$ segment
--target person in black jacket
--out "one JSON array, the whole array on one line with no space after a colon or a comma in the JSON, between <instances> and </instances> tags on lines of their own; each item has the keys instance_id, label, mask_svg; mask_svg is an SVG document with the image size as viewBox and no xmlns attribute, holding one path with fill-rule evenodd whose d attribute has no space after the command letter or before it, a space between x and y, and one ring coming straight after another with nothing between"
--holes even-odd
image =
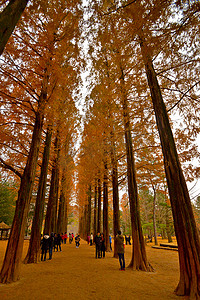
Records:
<instances>
[{"instance_id":1,"label":"person in black jacket","mask_svg":"<svg viewBox=\"0 0 200 300\"><path fill-rule=\"evenodd\" d=\"M57 245L57 252L59 247L60 252L61 250L62 252L61 247L61 243L62 239L60 234L58 232L57 237L57 241L56 239Z\"/></svg>"},{"instance_id":2,"label":"person in black jacket","mask_svg":"<svg viewBox=\"0 0 200 300\"><path fill-rule=\"evenodd\" d=\"M52 232L49 238L49 260L53 259L52 258L52 254L54 245L54 233Z\"/></svg>"},{"instance_id":3,"label":"person in black jacket","mask_svg":"<svg viewBox=\"0 0 200 300\"><path fill-rule=\"evenodd\" d=\"M41 246L42 250L41 261L44 261L42 260L46 261L46 257L47 251L49 247L49 236L48 234L44 234L43 237L43 239L41 241Z\"/></svg>"},{"instance_id":4,"label":"person in black jacket","mask_svg":"<svg viewBox=\"0 0 200 300\"><path fill-rule=\"evenodd\" d=\"M77 234L76 233L75 240L76 248L79 248L80 244L80 236Z\"/></svg>"},{"instance_id":5,"label":"person in black jacket","mask_svg":"<svg viewBox=\"0 0 200 300\"><path fill-rule=\"evenodd\" d=\"M96 252L96 258L101 258L100 254L101 248L101 238L100 233L97 233L96 237L95 238Z\"/></svg>"},{"instance_id":6,"label":"person in black jacket","mask_svg":"<svg viewBox=\"0 0 200 300\"><path fill-rule=\"evenodd\" d=\"M106 251L105 242L105 238L103 232L101 235L101 259L102 257L105 258L105 249Z\"/></svg>"}]
</instances>

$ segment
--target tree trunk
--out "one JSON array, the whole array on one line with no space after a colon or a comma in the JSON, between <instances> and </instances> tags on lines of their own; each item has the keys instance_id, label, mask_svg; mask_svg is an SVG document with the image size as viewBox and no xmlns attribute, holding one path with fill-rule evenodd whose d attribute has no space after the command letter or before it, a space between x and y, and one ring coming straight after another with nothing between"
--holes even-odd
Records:
<instances>
[{"instance_id":1,"label":"tree trunk","mask_svg":"<svg viewBox=\"0 0 200 300\"><path fill-rule=\"evenodd\" d=\"M120 229L120 220L119 203L119 199L118 178L118 171L116 153L115 145L114 130L113 122L114 120L114 115L111 108L112 106L112 101L109 100L112 99L112 94L108 95L108 117L110 121L111 119L110 127L111 125L110 135L111 147L110 152L111 156L112 172L112 178L113 198L113 223L114 243L114 252L113 257L118 258L118 254L116 250L116 243L115 238L117 234L117 233ZM105 63L107 71L108 85L108 93L111 88L111 84L109 66L107 55L105 57Z\"/></svg>"},{"instance_id":2,"label":"tree trunk","mask_svg":"<svg viewBox=\"0 0 200 300\"><path fill-rule=\"evenodd\" d=\"M101 181L99 177L98 179L98 210L97 225L97 233L100 233L101 231Z\"/></svg>"},{"instance_id":3,"label":"tree trunk","mask_svg":"<svg viewBox=\"0 0 200 300\"><path fill-rule=\"evenodd\" d=\"M58 218L58 207L59 189L59 180L60 170L59 166L60 154L60 146L59 139L57 136L57 141L55 147L56 156L55 159L55 188L54 201L53 205L52 222L52 231L58 233L59 233L58 230L57 226Z\"/></svg>"},{"instance_id":4,"label":"tree trunk","mask_svg":"<svg viewBox=\"0 0 200 300\"><path fill-rule=\"evenodd\" d=\"M27 263L36 263L40 261L40 250L41 232L43 220L44 212L45 197L46 191L46 183L47 179L48 167L50 151L51 144L52 130L52 126L48 126L46 137L45 146L43 154L43 159L42 163L40 176L38 189L36 201L35 211L32 226L28 252L24 262Z\"/></svg>"},{"instance_id":5,"label":"tree trunk","mask_svg":"<svg viewBox=\"0 0 200 300\"><path fill-rule=\"evenodd\" d=\"M44 232L45 234L49 234L52 232L54 232L55 233L57 228L56 223L57 219L56 215L57 211L57 198L56 200L57 194L57 188L58 178L57 180L58 174L57 170L58 168L58 154L56 150L55 151L55 156L52 169L51 180L49 196L46 215L45 220ZM58 138L56 137L54 145L55 149L57 149L58 143Z\"/></svg>"},{"instance_id":6,"label":"tree trunk","mask_svg":"<svg viewBox=\"0 0 200 300\"><path fill-rule=\"evenodd\" d=\"M169 213L169 209L167 205L166 207L166 216L165 214L166 218L166 229L168 241L168 243L171 243L172 241L172 237L170 227Z\"/></svg>"},{"instance_id":7,"label":"tree trunk","mask_svg":"<svg viewBox=\"0 0 200 300\"><path fill-rule=\"evenodd\" d=\"M145 42L141 32L140 39L140 44L148 82L156 118L157 125L160 137L164 160L165 171L167 180L174 221L174 224L178 246L179 251L180 273L180 281L175 291L177 295L181 295L190 296L191 299L199 299L200 295L200 242L193 213L188 191L184 176L182 171L177 152L166 109L161 92L148 47Z\"/></svg>"},{"instance_id":8,"label":"tree trunk","mask_svg":"<svg viewBox=\"0 0 200 300\"><path fill-rule=\"evenodd\" d=\"M90 184L88 191L88 197L87 212L87 235L90 235L91 227L91 186Z\"/></svg>"},{"instance_id":9,"label":"tree trunk","mask_svg":"<svg viewBox=\"0 0 200 300\"><path fill-rule=\"evenodd\" d=\"M83 235L85 240L87 241L87 235L88 237L87 228L87 205L84 205L84 211L83 226Z\"/></svg>"},{"instance_id":10,"label":"tree trunk","mask_svg":"<svg viewBox=\"0 0 200 300\"><path fill-rule=\"evenodd\" d=\"M153 202L153 223L154 233L154 237L155 245L158 245L157 234L156 218L156 189L154 185L153 189L154 193Z\"/></svg>"},{"instance_id":11,"label":"tree trunk","mask_svg":"<svg viewBox=\"0 0 200 300\"><path fill-rule=\"evenodd\" d=\"M126 151L127 161L128 190L130 207L131 222L132 232L132 241L133 239L132 248L132 258L129 267L131 267L135 270L152 271L152 267L150 265L147 261L146 251L145 246L144 238L141 225L139 207L138 195L136 179L135 164L133 153L132 139L131 132L130 119L128 109L128 104L123 70L121 67L121 75L120 79L122 96L121 100L122 100L123 113L125 134Z\"/></svg>"},{"instance_id":12,"label":"tree trunk","mask_svg":"<svg viewBox=\"0 0 200 300\"><path fill-rule=\"evenodd\" d=\"M18 198L16 204L16 208L9 239L3 264L1 271L0 278L0 282L5 283L19 280L20 266L22 256L24 237L25 229L29 208L30 201L35 178L35 175L39 152L40 143L44 117L44 112L47 101L47 94L48 78L49 78L47 70L46 70L44 75L42 88L38 103L38 109L36 113L35 123L32 138L30 149L26 165L21 180L20 188L18 194Z\"/></svg>"},{"instance_id":13,"label":"tree trunk","mask_svg":"<svg viewBox=\"0 0 200 300\"><path fill-rule=\"evenodd\" d=\"M65 218L66 202L65 196L63 188L65 187L63 187L64 179L64 173L62 176L61 186L61 190L59 204L58 216L57 227L57 233L61 233L60 234L65 232L66 231Z\"/></svg>"},{"instance_id":14,"label":"tree trunk","mask_svg":"<svg viewBox=\"0 0 200 300\"><path fill-rule=\"evenodd\" d=\"M83 208L81 207L79 211L79 233L82 238L83 238Z\"/></svg>"},{"instance_id":15,"label":"tree trunk","mask_svg":"<svg viewBox=\"0 0 200 300\"><path fill-rule=\"evenodd\" d=\"M55 190L55 166L52 167L51 179L50 188L49 197L48 201L46 214L45 218L44 233L47 234L51 234L49 233L53 232L52 223L51 223L53 211L53 206L55 199L54 200Z\"/></svg>"},{"instance_id":16,"label":"tree trunk","mask_svg":"<svg viewBox=\"0 0 200 300\"><path fill-rule=\"evenodd\" d=\"M10 0L8 5L6 7L0 14L0 55L1 55L4 49L6 44L21 16L28 2L28 0Z\"/></svg>"},{"instance_id":17,"label":"tree trunk","mask_svg":"<svg viewBox=\"0 0 200 300\"><path fill-rule=\"evenodd\" d=\"M103 190L103 230L105 241L105 245L107 252L109 249L109 237L108 220L108 175L107 162L104 162L104 173Z\"/></svg>"},{"instance_id":18,"label":"tree trunk","mask_svg":"<svg viewBox=\"0 0 200 300\"><path fill-rule=\"evenodd\" d=\"M97 183L95 179L95 185L94 200L94 215L93 230L93 236L95 239L97 232Z\"/></svg>"}]
</instances>

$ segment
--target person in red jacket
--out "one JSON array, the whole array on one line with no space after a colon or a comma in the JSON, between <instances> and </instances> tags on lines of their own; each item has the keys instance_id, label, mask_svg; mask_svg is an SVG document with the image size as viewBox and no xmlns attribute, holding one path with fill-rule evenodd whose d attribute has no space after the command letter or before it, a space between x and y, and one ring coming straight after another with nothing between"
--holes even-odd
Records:
<instances>
[{"instance_id":1,"label":"person in red jacket","mask_svg":"<svg viewBox=\"0 0 200 300\"><path fill-rule=\"evenodd\" d=\"M64 244L66 244L68 236L67 237L67 232L65 232L64 237Z\"/></svg>"}]
</instances>

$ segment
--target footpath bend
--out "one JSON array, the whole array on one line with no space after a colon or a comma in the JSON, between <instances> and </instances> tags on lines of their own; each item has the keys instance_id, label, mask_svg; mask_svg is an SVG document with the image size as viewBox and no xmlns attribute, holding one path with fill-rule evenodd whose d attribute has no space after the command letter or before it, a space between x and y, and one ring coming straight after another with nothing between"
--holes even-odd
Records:
<instances>
[{"instance_id":1,"label":"footpath bend","mask_svg":"<svg viewBox=\"0 0 200 300\"><path fill-rule=\"evenodd\" d=\"M57 299L61 300L94 299L96 300L101 299L145 300L151 299L155 300L184 299L183 297L177 297L173 292L178 282L179 277L178 254L176 251L169 251L151 248L151 244L147 244L147 255L150 263L154 266L155 272L151 273L136 271L127 268L125 272L119 271L119 264L118 259L113 258L113 252L106 252L106 257L103 259L95 259L95 246L89 246L85 241L81 240L80 248L77 249L74 242L71 244L67 243L62 245L62 252L53 252L53 259L38 263L26 265L22 264L20 281L10 284L0 284L0 300L50 300ZM0 241L0 267L2 264L7 242L5 241ZM131 246L126 246L125 251L126 266L130 262L131 254ZM26 255L29 241L25 240L23 254Z\"/></svg>"}]
</instances>

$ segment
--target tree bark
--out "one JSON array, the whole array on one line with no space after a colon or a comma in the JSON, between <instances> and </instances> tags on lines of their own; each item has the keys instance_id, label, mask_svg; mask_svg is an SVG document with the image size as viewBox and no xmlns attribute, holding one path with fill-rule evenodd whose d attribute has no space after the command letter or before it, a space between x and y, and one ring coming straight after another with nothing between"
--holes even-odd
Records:
<instances>
[{"instance_id":1,"label":"tree bark","mask_svg":"<svg viewBox=\"0 0 200 300\"><path fill-rule=\"evenodd\" d=\"M90 184L88 191L88 197L87 212L87 235L90 235L91 227L91 186Z\"/></svg>"},{"instance_id":2,"label":"tree bark","mask_svg":"<svg viewBox=\"0 0 200 300\"><path fill-rule=\"evenodd\" d=\"M60 155L60 144L58 134L57 136L57 140L55 146L56 157L55 158L55 192L54 197L53 210L51 224L52 222L52 231L56 233L60 233L58 231L57 225L58 219L58 207L59 189L60 169L59 165Z\"/></svg>"},{"instance_id":3,"label":"tree bark","mask_svg":"<svg viewBox=\"0 0 200 300\"><path fill-rule=\"evenodd\" d=\"M9 3L3 11L1 12L0 17L0 55L1 55L5 47L7 42L20 18L28 2L28 0L10 0Z\"/></svg>"},{"instance_id":4,"label":"tree bark","mask_svg":"<svg viewBox=\"0 0 200 300\"><path fill-rule=\"evenodd\" d=\"M105 245L107 252L109 249L109 237L108 220L108 173L107 162L104 162L104 172L103 189L103 230L105 241Z\"/></svg>"},{"instance_id":5,"label":"tree bark","mask_svg":"<svg viewBox=\"0 0 200 300\"><path fill-rule=\"evenodd\" d=\"M93 230L93 236L95 239L97 232L97 183L95 178L95 185L94 200L94 215Z\"/></svg>"},{"instance_id":6,"label":"tree bark","mask_svg":"<svg viewBox=\"0 0 200 300\"><path fill-rule=\"evenodd\" d=\"M59 204L58 216L57 227L57 233L62 233L66 232L67 229L65 217L66 211L66 200L64 190L65 172L64 174L63 172L61 183L61 190ZM67 170L65 168L64 172Z\"/></svg>"},{"instance_id":7,"label":"tree bark","mask_svg":"<svg viewBox=\"0 0 200 300\"><path fill-rule=\"evenodd\" d=\"M42 163L40 176L38 189L36 201L35 211L32 225L30 242L29 243L29 248L24 262L27 263L36 263L40 261L40 250L41 232L43 220L44 212L45 197L46 191L46 186L48 169L50 150L51 145L52 129L52 125L48 126L46 137L44 150L43 155L43 159Z\"/></svg>"},{"instance_id":8,"label":"tree bark","mask_svg":"<svg viewBox=\"0 0 200 300\"><path fill-rule=\"evenodd\" d=\"M170 229L169 214L169 209L167 205L166 207L166 216L165 214L166 218L166 231L167 233L168 243L171 243L172 242L172 238Z\"/></svg>"},{"instance_id":9,"label":"tree bark","mask_svg":"<svg viewBox=\"0 0 200 300\"><path fill-rule=\"evenodd\" d=\"M162 150L164 158L164 164L167 181L174 220L174 224L178 246L179 251L180 273L180 280L175 291L177 295L188 296L192 299L200 299L200 242L192 209L192 207L185 179L182 171L177 152L166 108L162 96L160 88L153 65L149 50L142 33L142 31L139 36L140 40L140 45L147 76L148 84L150 89L156 120L161 142Z\"/></svg>"},{"instance_id":10,"label":"tree bark","mask_svg":"<svg viewBox=\"0 0 200 300\"><path fill-rule=\"evenodd\" d=\"M133 153L131 130L130 119L128 109L128 103L125 84L124 75L123 69L120 67L121 71L121 75L120 79L122 96L121 99L122 103L125 135L126 152L127 162L128 189L130 208L131 221L132 233L132 241L133 239L132 248L132 257L129 266L136 270L148 271L152 271L152 267L150 265L147 260L145 245L144 238L141 225L139 207L138 195L136 179L135 163Z\"/></svg>"},{"instance_id":11,"label":"tree bark","mask_svg":"<svg viewBox=\"0 0 200 300\"><path fill-rule=\"evenodd\" d=\"M97 225L97 232L100 233L101 231L101 181L99 177L98 179L98 210Z\"/></svg>"},{"instance_id":12,"label":"tree bark","mask_svg":"<svg viewBox=\"0 0 200 300\"><path fill-rule=\"evenodd\" d=\"M56 228L57 226L57 199L58 193L57 195L58 183L58 170L57 172L58 166L58 151L57 153L58 145L58 138L56 137L54 145L55 149L55 156L52 168L51 181L50 187L49 198L48 202L46 215L45 220L44 232L45 234L49 234L52 232L57 232Z\"/></svg>"},{"instance_id":13,"label":"tree bark","mask_svg":"<svg viewBox=\"0 0 200 300\"><path fill-rule=\"evenodd\" d=\"M87 235L88 237L87 228L87 205L84 205L84 211L83 226L83 235L85 240L87 241Z\"/></svg>"},{"instance_id":14,"label":"tree bark","mask_svg":"<svg viewBox=\"0 0 200 300\"><path fill-rule=\"evenodd\" d=\"M153 198L153 221L154 235L154 239L155 245L158 245L157 233L156 218L156 188L154 185L153 190L154 193Z\"/></svg>"}]
</instances>

